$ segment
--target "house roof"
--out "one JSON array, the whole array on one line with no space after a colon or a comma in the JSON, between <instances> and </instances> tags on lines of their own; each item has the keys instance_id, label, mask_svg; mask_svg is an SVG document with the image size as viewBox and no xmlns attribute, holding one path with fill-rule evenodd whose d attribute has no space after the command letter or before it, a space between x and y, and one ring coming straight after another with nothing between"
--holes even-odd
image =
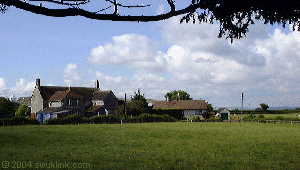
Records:
<instances>
[{"instance_id":1,"label":"house roof","mask_svg":"<svg viewBox=\"0 0 300 170\"><path fill-rule=\"evenodd\" d=\"M102 105L98 106L93 105L89 107L86 109L86 112L94 112L98 110L99 109L104 109L102 108L103 106Z\"/></svg>"},{"instance_id":2,"label":"house roof","mask_svg":"<svg viewBox=\"0 0 300 170\"><path fill-rule=\"evenodd\" d=\"M69 87L51 86L39 86L40 93L44 100L60 100L65 97L74 98L83 98L86 100L90 100L93 98L93 94L94 92L98 92L95 88L77 87ZM99 91L100 93L103 91ZM68 89L70 88L71 90ZM94 98L96 98L95 96ZM71 92L68 92L69 91Z\"/></svg>"},{"instance_id":3,"label":"house roof","mask_svg":"<svg viewBox=\"0 0 300 170\"><path fill-rule=\"evenodd\" d=\"M225 108L221 108L217 110L217 113L229 113L231 112L227 109Z\"/></svg>"},{"instance_id":4,"label":"house roof","mask_svg":"<svg viewBox=\"0 0 300 170\"><path fill-rule=\"evenodd\" d=\"M103 100L112 92L110 91L96 91L93 93L92 100Z\"/></svg>"},{"instance_id":5,"label":"house roof","mask_svg":"<svg viewBox=\"0 0 300 170\"><path fill-rule=\"evenodd\" d=\"M79 99L83 98L82 96L78 94L71 90L67 90L65 91L58 91L49 98L49 101L54 101L61 100L65 98L72 99Z\"/></svg>"},{"instance_id":6,"label":"house roof","mask_svg":"<svg viewBox=\"0 0 300 170\"><path fill-rule=\"evenodd\" d=\"M205 110L207 109L207 105L205 101L206 100L181 100L179 101L158 101L153 103L153 108L156 109L180 109L191 110L198 109Z\"/></svg>"},{"instance_id":7,"label":"house roof","mask_svg":"<svg viewBox=\"0 0 300 170\"><path fill-rule=\"evenodd\" d=\"M70 110L62 108L63 107L50 107L48 108L47 108L38 112L39 113L56 113L69 112Z\"/></svg>"},{"instance_id":8,"label":"house roof","mask_svg":"<svg viewBox=\"0 0 300 170\"><path fill-rule=\"evenodd\" d=\"M68 92L69 91L56 91L58 92L54 92L56 93L52 95L49 99L50 101L61 100L66 97L66 96Z\"/></svg>"}]
</instances>

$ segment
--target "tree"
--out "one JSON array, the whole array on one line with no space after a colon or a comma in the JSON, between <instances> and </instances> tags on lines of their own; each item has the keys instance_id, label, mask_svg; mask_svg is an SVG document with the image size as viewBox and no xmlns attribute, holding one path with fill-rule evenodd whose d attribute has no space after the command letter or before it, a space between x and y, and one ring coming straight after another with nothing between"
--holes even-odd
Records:
<instances>
[{"instance_id":1,"label":"tree","mask_svg":"<svg viewBox=\"0 0 300 170\"><path fill-rule=\"evenodd\" d=\"M206 119L209 119L210 117L210 113L208 112L204 112L203 114L202 112L202 117Z\"/></svg>"},{"instance_id":2,"label":"tree","mask_svg":"<svg viewBox=\"0 0 300 170\"><path fill-rule=\"evenodd\" d=\"M267 109L270 107L266 104L264 103L261 103L260 106L262 109L262 110L267 111Z\"/></svg>"},{"instance_id":3,"label":"tree","mask_svg":"<svg viewBox=\"0 0 300 170\"><path fill-rule=\"evenodd\" d=\"M140 91L140 89L139 88L137 92L134 92L134 96L131 97L131 99L130 103L127 104L127 109L126 107L127 113L127 115L137 116L143 113L149 112L148 111L148 104L144 96L144 94L142 95Z\"/></svg>"},{"instance_id":4,"label":"tree","mask_svg":"<svg viewBox=\"0 0 300 170\"><path fill-rule=\"evenodd\" d=\"M207 104L207 110L208 112L212 112L213 110L212 104Z\"/></svg>"},{"instance_id":5,"label":"tree","mask_svg":"<svg viewBox=\"0 0 300 170\"><path fill-rule=\"evenodd\" d=\"M97 11L93 11L85 10L85 6L91 3L92 0L11 0L0 0L0 11L5 12L9 6L14 6L17 8L32 12L32 13L55 17L79 16L83 16L87 18L100 20L123 21L132 21L143 22L164 20L172 17L184 14L180 21L181 22L187 22L200 23L205 22L214 23L215 21L220 24L219 37L224 36L231 39L244 37L248 31L249 25L254 24L254 20L263 20L265 24L270 24L272 25L276 23L284 27L288 24L293 24L293 29L300 31L300 1L290 0L278 0L274 1L268 0L242 0L242 4L240 0L190 0L190 4L180 9L174 0L165 0L165 3L170 7L169 11L163 14L143 15L132 15L125 13L121 9L143 8L151 6L151 4L131 5L127 5L116 1L118 0L105 0L99 1L99 7ZM42 3L36 4L31 1L47 2L47 6ZM62 8L54 8L53 6L59 4Z\"/></svg>"},{"instance_id":6,"label":"tree","mask_svg":"<svg viewBox=\"0 0 300 170\"><path fill-rule=\"evenodd\" d=\"M179 90L177 91L178 90L174 90L170 92L169 92L163 97L167 98L165 99L170 101L175 100L192 100L192 98L190 98L190 96L187 92Z\"/></svg>"},{"instance_id":7,"label":"tree","mask_svg":"<svg viewBox=\"0 0 300 170\"><path fill-rule=\"evenodd\" d=\"M21 104L15 113L15 116L30 116L31 111L29 107L28 107L24 104L22 104L22 106Z\"/></svg>"},{"instance_id":8,"label":"tree","mask_svg":"<svg viewBox=\"0 0 300 170\"><path fill-rule=\"evenodd\" d=\"M4 114L13 115L15 111L14 106L14 102L13 102L6 98L2 97L0 97L0 115L6 115Z\"/></svg>"}]
</instances>

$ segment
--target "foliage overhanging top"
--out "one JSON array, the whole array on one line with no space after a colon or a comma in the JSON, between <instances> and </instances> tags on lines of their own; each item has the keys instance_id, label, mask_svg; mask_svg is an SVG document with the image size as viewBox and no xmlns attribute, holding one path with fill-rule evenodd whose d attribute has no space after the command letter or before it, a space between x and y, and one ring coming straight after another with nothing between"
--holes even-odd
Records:
<instances>
[{"instance_id":1,"label":"foliage overhanging top","mask_svg":"<svg viewBox=\"0 0 300 170\"><path fill-rule=\"evenodd\" d=\"M263 20L267 24L272 24L277 23L284 27L287 24L293 24L293 30L300 30L300 24L299 20L300 16L300 1L282 0L218 0L193 0L185 7L181 9L178 9L174 0L164 0L169 5L170 9L169 11L163 14L143 15L122 15L122 8L142 8L151 6L151 4L133 5L124 5L116 0L103 0L99 1L99 9L95 11L84 10L83 6L96 0L24 0L0 0L0 10L3 13L11 6L37 14L41 14L47 16L59 17L74 16L83 16L87 18L99 20L124 21L130 21L143 22L164 20L174 16L183 15L180 22L207 22L212 23L217 21L220 25L219 37L225 36L231 39L243 37L246 33L250 24L254 24L254 20ZM52 4L61 5L61 8L52 8ZM105 13L109 8L112 9L110 13ZM107 6L103 6L104 2L110 5ZM43 2L48 4L43 5ZM37 4L33 3L40 2Z\"/></svg>"}]
</instances>

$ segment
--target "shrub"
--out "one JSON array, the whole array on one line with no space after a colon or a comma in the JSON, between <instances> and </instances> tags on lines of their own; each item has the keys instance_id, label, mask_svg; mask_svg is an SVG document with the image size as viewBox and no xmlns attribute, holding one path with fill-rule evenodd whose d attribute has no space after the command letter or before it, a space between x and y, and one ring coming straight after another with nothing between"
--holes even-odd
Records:
<instances>
[{"instance_id":1,"label":"shrub","mask_svg":"<svg viewBox=\"0 0 300 170\"><path fill-rule=\"evenodd\" d=\"M125 122L130 123L137 123L137 121L136 117L126 117L125 120Z\"/></svg>"},{"instance_id":2,"label":"shrub","mask_svg":"<svg viewBox=\"0 0 300 170\"><path fill-rule=\"evenodd\" d=\"M212 119L217 120L221 120L220 116L216 116Z\"/></svg>"},{"instance_id":3,"label":"shrub","mask_svg":"<svg viewBox=\"0 0 300 170\"><path fill-rule=\"evenodd\" d=\"M205 119L209 119L210 117L210 113L208 112L204 112L203 114L202 112L202 117Z\"/></svg>"},{"instance_id":4,"label":"shrub","mask_svg":"<svg viewBox=\"0 0 300 170\"><path fill-rule=\"evenodd\" d=\"M255 115L251 113L250 115L244 117L243 120L246 121L251 121L256 119L256 116Z\"/></svg>"},{"instance_id":5,"label":"shrub","mask_svg":"<svg viewBox=\"0 0 300 170\"><path fill-rule=\"evenodd\" d=\"M176 119L181 120L186 118L183 115L183 110L181 109L152 109L151 111L150 109L150 114L161 115L168 115L175 118Z\"/></svg>"},{"instance_id":6,"label":"shrub","mask_svg":"<svg viewBox=\"0 0 300 170\"><path fill-rule=\"evenodd\" d=\"M63 119L65 118L53 118L55 119L50 119L46 120L46 124L49 125L60 125L64 124L64 123Z\"/></svg>"},{"instance_id":7,"label":"shrub","mask_svg":"<svg viewBox=\"0 0 300 170\"><path fill-rule=\"evenodd\" d=\"M197 116L194 117L190 120L198 122L202 119L199 118L201 117L197 115Z\"/></svg>"},{"instance_id":8,"label":"shrub","mask_svg":"<svg viewBox=\"0 0 300 170\"><path fill-rule=\"evenodd\" d=\"M71 115L67 117L63 118L63 122L65 122L65 124L76 124L84 122L82 121L82 117L78 114L74 114L72 115Z\"/></svg>"},{"instance_id":9,"label":"shrub","mask_svg":"<svg viewBox=\"0 0 300 170\"><path fill-rule=\"evenodd\" d=\"M136 117L136 121L141 123L146 122L173 122L177 120L175 118L165 114L166 115L160 115L145 113L142 114Z\"/></svg>"},{"instance_id":10,"label":"shrub","mask_svg":"<svg viewBox=\"0 0 300 170\"><path fill-rule=\"evenodd\" d=\"M265 118L265 116L261 114L258 116L259 121L260 120L266 119Z\"/></svg>"},{"instance_id":11,"label":"shrub","mask_svg":"<svg viewBox=\"0 0 300 170\"><path fill-rule=\"evenodd\" d=\"M276 120L283 120L285 119L281 116L277 116L273 119Z\"/></svg>"},{"instance_id":12,"label":"shrub","mask_svg":"<svg viewBox=\"0 0 300 170\"><path fill-rule=\"evenodd\" d=\"M116 116L112 115L100 115L98 116L94 116L89 118L88 121L90 123L100 124L103 123L119 123L121 119Z\"/></svg>"},{"instance_id":13,"label":"shrub","mask_svg":"<svg viewBox=\"0 0 300 170\"><path fill-rule=\"evenodd\" d=\"M18 117L20 116L17 117L7 118L0 119L0 125L8 126L15 125L27 125L29 124L34 125L39 124L38 120L32 120L23 116Z\"/></svg>"}]
</instances>

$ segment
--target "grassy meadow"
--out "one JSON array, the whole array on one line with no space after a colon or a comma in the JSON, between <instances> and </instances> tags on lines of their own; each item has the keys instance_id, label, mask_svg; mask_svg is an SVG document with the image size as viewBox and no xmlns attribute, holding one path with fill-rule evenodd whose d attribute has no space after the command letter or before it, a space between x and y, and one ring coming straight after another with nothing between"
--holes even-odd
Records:
<instances>
[{"instance_id":1,"label":"grassy meadow","mask_svg":"<svg viewBox=\"0 0 300 170\"><path fill-rule=\"evenodd\" d=\"M291 113L285 114L287 113L277 114L252 114L256 117L259 117L259 115L263 115L265 120L273 120L279 117L282 117L283 119L292 120L300 119L300 113L298 112L296 113ZM231 119L236 120L240 120L241 116L240 114L236 114L234 115L230 115ZM249 116L251 114L243 114L243 119Z\"/></svg>"},{"instance_id":2,"label":"grassy meadow","mask_svg":"<svg viewBox=\"0 0 300 170\"><path fill-rule=\"evenodd\" d=\"M176 122L174 123L151 123L129 124L95 124L73 125L38 125L8 126L0 127L0 161L5 163L9 162L11 166L17 162L31 164L33 169L40 163L46 163L55 162L62 163L66 162L71 165L75 163L79 164L88 163L89 167L82 167L76 169L299 169L300 165L300 124L273 124L246 122L242 123L236 122Z\"/></svg>"}]
</instances>

